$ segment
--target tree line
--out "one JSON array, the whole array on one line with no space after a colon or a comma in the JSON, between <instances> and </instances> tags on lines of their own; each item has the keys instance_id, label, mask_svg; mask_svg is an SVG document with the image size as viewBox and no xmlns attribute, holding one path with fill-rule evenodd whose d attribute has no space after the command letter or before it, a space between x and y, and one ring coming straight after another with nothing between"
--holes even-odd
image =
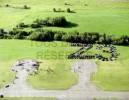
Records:
<instances>
[{"instance_id":1,"label":"tree line","mask_svg":"<svg viewBox=\"0 0 129 100\"><path fill-rule=\"evenodd\" d=\"M31 31L25 31L20 29L14 28L13 30L9 31L5 31L4 29L0 29L0 39L25 39L39 41L64 41L74 43L92 44L96 44L94 43L101 44L105 44L122 45L129 45L129 36L126 35L118 36L105 34L101 34L96 32L86 32L82 33L76 32L69 32L69 33L61 31L56 31L40 29L35 30Z\"/></svg>"}]
</instances>

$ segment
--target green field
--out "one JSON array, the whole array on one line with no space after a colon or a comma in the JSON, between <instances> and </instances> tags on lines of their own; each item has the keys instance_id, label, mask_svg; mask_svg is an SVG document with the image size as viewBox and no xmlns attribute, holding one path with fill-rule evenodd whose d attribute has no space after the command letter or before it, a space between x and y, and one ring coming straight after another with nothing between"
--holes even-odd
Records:
<instances>
[{"instance_id":1,"label":"green field","mask_svg":"<svg viewBox=\"0 0 129 100\"><path fill-rule=\"evenodd\" d=\"M101 49L103 50L98 50L96 49L96 45L93 45L92 49L88 50L87 49L84 53L85 55L89 55L93 54L91 55L99 54L104 56L105 57L109 58L110 57L110 53L106 53L102 51L104 50L108 50L109 48L108 47Z\"/></svg>"},{"instance_id":2,"label":"green field","mask_svg":"<svg viewBox=\"0 0 129 100\"><path fill-rule=\"evenodd\" d=\"M128 35L129 31L129 18L128 20L129 14L129 1L127 0L124 1L120 0L95 0L70 0L53 0L27 0L1 0L0 3L1 6L3 6L7 4L9 4L12 6L21 7L25 5L26 4L32 8L29 10L12 8L8 7L0 7L0 15L1 17L0 22L0 26L1 28L10 29L14 27L19 23L21 22L30 23L36 19L37 18L43 18L50 17L52 14L52 17L57 16L64 16L70 21L79 25L77 27L67 28L58 28L54 27L50 29L57 30L71 31L88 32L97 32L111 34L123 35L124 34ZM67 10L65 9L70 8L76 12L77 13L69 13L63 12L57 13L53 12L53 8L60 8L63 10ZM65 5L64 5L65 2L69 3L73 6ZM84 4L86 4L89 6L84 6ZM46 28L49 29L47 27L43 27L46 29Z\"/></svg>"},{"instance_id":3,"label":"green field","mask_svg":"<svg viewBox=\"0 0 129 100\"><path fill-rule=\"evenodd\" d=\"M5 85L7 84L14 79L15 74L12 72L11 71L11 67L14 62L14 61L11 60L9 61L4 62L6 61L0 61L0 88L1 88Z\"/></svg>"},{"instance_id":4,"label":"green field","mask_svg":"<svg viewBox=\"0 0 129 100\"><path fill-rule=\"evenodd\" d=\"M38 74L33 74L31 77L30 75L28 80L29 84L36 88L41 89L53 89L51 90L58 89L66 89L71 88L69 87L73 85L77 82L77 78L78 78L76 74L71 72L72 61L66 60L48 60L46 61L42 61L42 63L39 70Z\"/></svg>"},{"instance_id":5,"label":"green field","mask_svg":"<svg viewBox=\"0 0 129 100\"><path fill-rule=\"evenodd\" d=\"M96 32L109 34L122 35L128 35L129 31L129 0L60 0L4 0L0 0L0 28L3 28L7 30L11 30L13 28L18 24L22 22L27 23L31 23L37 18L42 18L60 16L65 16L69 22L78 24L78 26L74 27L63 28L55 27L43 27L43 29L48 29L64 31L69 32L73 31L86 32ZM70 71L70 67L74 61L67 60L67 55L77 50L79 48L71 47L67 42L60 42L56 41L50 42L37 42L25 40L2 40L1 38L0 43L0 88L9 82L14 78L14 74L10 71L12 64L19 59L27 58L40 60L43 62L40 67L39 74L35 75L29 76L28 81L29 84L36 88L53 89L66 89L77 82L77 76ZM98 67L98 72L94 73L91 78L92 82L97 86L103 90L120 91L125 91L129 90L129 55L128 57L129 51L129 47L117 46L118 52L120 55L117 61L109 62L105 62L97 61ZM65 10L69 8L77 13L71 13L63 12L57 13L53 12L53 8ZM22 6L27 5L31 7L31 9L25 10L26 9L12 8L13 7L24 7ZM89 54L96 53L96 50L87 51ZM52 72L45 71L50 68L54 71L54 73ZM12 7L5 7L6 4L8 4ZM63 5L68 2L71 5ZM30 28L26 30L31 30ZM42 70L45 68L46 70ZM87 6L84 5L87 4ZM58 82L58 84L55 83Z\"/></svg>"},{"instance_id":6,"label":"green field","mask_svg":"<svg viewBox=\"0 0 129 100\"><path fill-rule=\"evenodd\" d=\"M43 60L50 59L66 59L68 55L78 49L78 47L75 48L70 46L68 43L64 42L57 42L59 41L51 42L39 42L24 40L0 40L0 49L1 47L0 54L0 60L8 61L9 60L14 60L26 58L39 59Z\"/></svg>"},{"instance_id":7,"label":"green field","mask_svg":"<svg viewBox=\"0 0 129 100\"><path fill-rule=\"evenodd\" d=\"M14 74L11 70L12 65L19 59L36 59L42 62L41 66L40 67L39 74L37 75L30 76L30 79L28 80L34 87L38 88L40 87L48 89L64 89L68 88L72 85L76 83L77 79L77 75L71 72L70 70L71 64L72 66L72 61L67 60L67 55L68 55L76 50L77 50L77 48L71 47L68 43L64 42L39 42L20 40L0 40L0 63L0 87L1 87L6 84L11 80L14 78ZM47 72L46 70L50 68L54 69L53 70L53 72ZM6 82L3 82L4 81Z\"/></svg>"},{"instance_id":8,"label":"green field","mask_svg":"<svg viewBox=\"0 0 129 100\"><path fill-rule=\"evenodd\" d=\"M129 74L129 61L128 63L129 59L128 55L129 53L129 47L125 47L119 46L117 47L119 54L120 52L120 57L119 55L118 60L111 62L105 62L97 61L98 68L98 72L93 74L92 77L92 79L91 79L93 83L94 83L101 89L111 91L128 91L129 89L129 78L128 80Z\"/></svg>"},{"instance_id":9,"label":"green field","mask_svg":"<svg viewBox=\"0 0 129 100\"><path fill-rule=\"evenodd\" d=\"M40 67L39 74L34 74L28 78L28 83L35 87L35 88L54 89L65 89L72 85L76 83L77 79L77 75L74 74L70 72L70 68L72 64L75 61L71 61L66 59L67 55L77 50L79 48L71 47L66 43L64 42L34 42L22 40L0 40L0 47L1 45L0 55L1 57L0 62L1 67L0 68L0 82L1 86L13 79L14 74L10 70L13 63L18 59L27 58L31 58L41 60L42 62ZM116 90L118 91L129 90L129 79L128 81L129 73L129 56L128 58L129 51L129 47L119 46L117 46L118 52L120 55L117 61L109 62L105 62L97 61L98 67L98 72L94 74L93 74L91 79L93 83L97 85L100 88L104 90L110 90L114 91ZM37 52L41 51L45 53L43 53L37 58ZM53 70L52 72L47 71L49 68ZM94 53L94 49L90 51L93 51L90 53ZM3 80L7 81L5 82L1 81ZM60 54L61 56L57 55ZM46 56L47 53L47 58ZM56 59L54 58L57 57ZM58 84L55 83L57 82Z\"/></svg>"}]
</instances>

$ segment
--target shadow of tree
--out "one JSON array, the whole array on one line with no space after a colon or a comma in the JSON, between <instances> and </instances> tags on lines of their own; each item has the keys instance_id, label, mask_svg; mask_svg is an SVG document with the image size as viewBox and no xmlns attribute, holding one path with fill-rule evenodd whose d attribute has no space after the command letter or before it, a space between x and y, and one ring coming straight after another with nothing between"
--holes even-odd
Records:
<instances>
[{"instance_id":1,"label":"shadow of tree","mask_svg":"<svg viewBox=\"0 0 129 100\"><path fill-rule=\"evenodd\" d=\"M79 25L77 24L72 22L68 22L67 25L66 25L62 28L68 28L77 27Z\"/></svg>"}]
</instances>

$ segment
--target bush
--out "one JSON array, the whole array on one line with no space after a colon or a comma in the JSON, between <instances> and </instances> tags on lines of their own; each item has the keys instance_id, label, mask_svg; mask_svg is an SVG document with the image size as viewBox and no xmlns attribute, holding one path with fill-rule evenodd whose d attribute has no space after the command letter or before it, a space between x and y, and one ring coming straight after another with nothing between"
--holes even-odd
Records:
<instances>
[{"instance_id":1,"label":"bush","mask_svg":"<svg viewBox=\"0 0 129 100\"><path fill-rule=\"evenodd\" d=\"M70 35L66 34L67 35L63 35L62 40L68 42L72 42L73 43L75 39L74 35Z\"/></svg>"},{"instance_id":2,"label":"bush","mask_svg":"<svg viewBox=\"0 0 129 100\"><path fill-rule=\"evenodd\" d=\"M4 34L3 39L12 39L13 38L12 35L8 34Z\"/></svg>"},{"instance_id":3,"label":"bush","mask_svg":"<svg viewBox=\"0 0 129 100\"><path fill-rule=\"evenodd\" d=\"M4 33L5 35L4 29L0 29L0 39L4 38Z\"/></svg>"},{"instance_id":4,"label":"bush","mask_svg":"<svg viewBox=\"0 0 129 100\"><path fill-rule=\"evenodd\" d=\"M37 31L35 32L34 32L27 38L31 40L42 41L50 41L54 40L54 33L51 31Z\"/></svg>"},{"instance_id":5,"label":"bush","mask_svg":"<svg viewBox=\"0 0 129 100\"><path fill-rule=\"evenodd\" d=\"M26 28L30 26L28 25L27 25L24 23L20 23L20 24L16 26L19 28Z\"/></svg>"},{"instance_id":6,"label":"bush","mask_svg":"<svg viewBox=\"0 0 129 100\"><path fill-rule=\"evenodd\" d=\"M53 8L53 12L57 12L55 8Z\"/></svg>"},{"instance_id":7,"label":"bush","mask_svg":"<svg viewBox=\"0 0 129 100\"><path fill-rule=\"evenodd\" d=\"M61 41L62 40L62 36L64 35L60 34L55 34L54 36L54 40Z\"/></svg>"},{"instance_id":8,"label":"bush","mask_svg":"<svg viewBox=\"0 0 129 100\"><path fill-rule=\"evenodd\" d=\"M67 8L66 11L68 13L77 13L69 8Z\"/></svg>"},{"instance_id":9,"label":"bush","mask_svg":"<svg viewBox=\"0 0 129 100\"><path fill-rule=\"evenodd\" d=\"M62 27L66 26L68 22L67 21L65 18L66 17L57 17L55 18L49 18L48 22L51 26L55 26Z\"/></svg>"},{"instance_id":10,"label":"bush","mask_svg":"<svg viewBox=\"0 0 129 100\"><path fill-rule=\"evenodd\" d=\"M31 40L35 40L38 41L40 37L40 34L38 32L35 32L31 33L30 37L29 35L27 39Z\"/></svg>"},{"instance_id":11,"label":"bush","mask_svg":"<svg viewBox=\"0 0 129 100\"><path fill-rule=\"evenodd\" d=\"M69 14L71 12L70 8L67 8L66 10Z\"/></svg>"},{"instance_id":12,"label":"bush","mask_svg":"<svg viewBox=\"0 0 129 100\"><path fill-rule=\"evenodd\" d=\"M4 29L0 29L0 36L4 34Z\"/></svg>"},{"instance_id":13,"label":"bush","mask_svg":"<svg viewBox=\"0 0 129 100\"><path fill-rule=\"evenodd\" d=\"M14 39L26 39L26 37L31 33L24 31L18 31L17 34L14 35Z\"/></svg>"},{"instance_id":14,"label":"bush","mask_svg":"<svg viewBox=\"0 0 129 100\"><path fill-rule=\"evenodd\" d=\"M39 28L41 25L49 26L52 26L63 27L67 25L68 23L65 17L59 17L51 18L47 17L49 18L44 19L46 20L38 19L35 21L34 20L34 24L38 25Z\"/></svg>"},{"instance_id":15,"label":"bush","mask_svg":"<svg viewBox=\"0 0 129 100\"><path fill-rule=\"evenodd\" d=\"M4 5L7 7L10 7L10 5L8 4Z\"/></svg>"},{"instance_id":16,"label":"bush","mask_svg":"<svg viewBox=\"0 0 129 100\"><path fill-rule=\"evenodd\" d=\"M31 23L31 28L41 28L41 25L38 23L33 23L32 25Z\"/></svg>"},{"instance_id":17,"label":"bush","mask_svg":"<svg viewBox=\"0 0 129 100\"><path fill-rule=\"evenodd\" d=\"M29 9L31 8L26 5L25 4L23 8L25 9Z\"/></svg>"}]
</instances>

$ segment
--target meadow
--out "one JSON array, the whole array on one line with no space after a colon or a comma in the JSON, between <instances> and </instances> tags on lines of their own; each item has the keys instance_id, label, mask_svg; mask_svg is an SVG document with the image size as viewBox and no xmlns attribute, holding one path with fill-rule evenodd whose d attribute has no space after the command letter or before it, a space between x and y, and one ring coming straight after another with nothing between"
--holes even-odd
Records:
<instances>
[{"instance_id":1,"label":"meadow","mask_svg":"<svg viewBox=\"0 0 129 100\"><path fill-rule=\"evenodd\" d=\"M78 75L72 72L71 71L71 67L73 63L73 61L67 60L43 60L42 65L41 63L40 68L37 75L35 74L34 74L31 76L29 76L28 80L27 80L29 84L33 86L34 88L41 89L46 89L55 90L59 89L61 90L70 88L71 86L77 83L78 79Z\"/></svg>"},{"instance_id":2,"label":"meadow","mask_svg":"<svg viewBox=\"0 0 129 100\"><path fill-rule=\"evenodd\" d=\"M95 84L96 84L97 87L106 91L106 90L111 91L128 91L129 89L129 79L128 81L129 73L129 61L128 63L129 59L128 57L129 51L129 47L119 46L117 46L117 50L120 54L120 55L116 61L111 61L107 62L97 61L96 62L98 66L98 70L97 72L92 74L91 79L91 81Z\"/></svg>"},{"instance_id":3,"label":"meadow","mask_svg":"<svg viewBox=\"0 0 129 100\"><path fill-rule=\"evenodd\" d=\"M0 40L1 51L0 52L1 60L0 58L1 65L0 70L0 79L1 79L0 83L1 87L6 84L10 82L14 77L15 74L10 70L13 64L19 59L27 58L36 59L42 62L40 66L40 69L38 74L34 74L28 77L27 82L28 80L28 84L32 85L34 88L51 89L66 89L70 87L71 85L76 84L77 80L77 75L71 72L70 68L75 60L69 60L67 59L67 55L79 49L78 47L71 47L68 43L64 42L56 42L58 41L52 42L37 42L25 40ZM128 62L129 58L128 57L129 51L129 47L119 46L117 46L117 50L120 55L116 61L103 62L97 60L96 62L98 66L98 71L91 76L91 80L95 85L101 89L106 90L115 91L125 91L129 90L129 81L128 79L129 75L128 70L129 72ZM93 47L93 51L91 48L90 54L92 53L96 53L96 52ZM37 56L37 52L41 52L39 56ZM5 82L2 81L5 80ZM16 52L11 52L14 51Z\"/></svg>"},{"instance_id":4,"label":"meadow","mask_svg":"<svg viewBox=\"0 0 129 100\"><path fill-rule=\"evenodd\" d=\"M68 21L78 24L78 26L74 27L61 28L57 27L43 27L43 29L47 29L58 30L69 32L73 31L86 32L96 32L110 34L119 36L120 35L128 35L129 31L129 1L127 0L96 0L61 0L63 1L57 0L4 0L0 0L0 28L3 28L7 30L11 30L13 28L18 24L22 22L27 23L31 23L37 18L44 18L52 16L52 17L59 16L65 16ZM28 80L27 80L29 84L36 88L53 89L66 89L77 82L77 75L69 71L73 61L67 60L67 55L77 50L79 47L71 47L68 43L64 42L59 42L55 41L49 42L37 42L26 40L2 40L1 38L0 43L0 87L4 86L5 84L9 82L14 78L14 74L10 71L12 64L19 59L29 58L34 59L40 60L43 62L40 67L41 69L38 75L29 76ZM117 91L125 91L129 90L129 79L128 81L129 73L129 55L128 57L129 51L129 47L117 46L118 52L121 54L117 61L110 62L106 62L96 61L98 66L98 72L92 74L91 80L95 85L104 90ZM53 12L53 8L65 10L68 8L72 9L76 13L58 12ZM16 8L6 7L7 4L17 7L21 7L27 5L31 7L31 9L20 9ZM50 68L57 74L53 74L53 72L46 72ZM88 53L96 53L94 50ZM66 2L72 5L65 5ZM30 28L26 30L31 30ZM47 70L42 70L45 68ZM40 83L45 82L42 84ZM58 82L58 84L55 83Z\"/></svg>"},{"instance_id":5,"label":"meadow","mask_svg":"<svg viewBox=\"0 0 129 100\"><path fill-rule=\"evenodd\" d=\"M16 74L11 71L11 68L15 63L18 59L35 59L42 62L40 66L39 74L37 75L33 74L35 75L30 76L28 80L29 84L31 84L35 87L37 88L56 89L64 89L69 88L69 87L77 82L77 76L76 74L71 72L72 61L71 61L67 59L67 55L68 55L78 49L78 47L75 48L70 46L68 43L64 42L39 42L23 40L0 40L0 49L1 47L0 54L1 58L0 59L0 66L1 64L0 71L0 86L1 88L6 84L13 80L15 75ZM51 70L49 73L49 69L52 69L53 70L51 73ZM41 83L43 82L44 84Z\"/></svg>"},{"instance_id":6,"label":"meadow","mask_svg":"<svg viewBox=\"0 0 129 100\"><path fill-rule=\"evenodd\" d=\"M10 5L17 6L23 6L27 4L27 5L31 7L32 8L28 10L22 9L18 9L6 7L0 7L0 17L1 15L0 24L1 22L0 26L1 28L10 29L14 27L19 23L21 22L30 23L36 19L37 18L44 18L49 17L52 15L53 17L58 16L65 16L67 19L68 20L74 23L75 23L79 25L77 27L65 28L49 27L49 29L55 30L70 31L89 32L96 32L109 34L113 34L122 35L124 34L128 35L129 31L128 27L129 27L128 22L129 24L129 18L128 20L129 14L129 1L127 0L128 1L106 0L107 1L103 0L80 0L82 1L76 0L68 0L70 1L62 0L63 1L57 0L53 0L55 1L49 0L50 1L42 0L43 1L37 0L31 0L33 1L27 0L19 0L21 1L15 0L1 0L0 3L1 6L8 4ZM77 13L58 12L53 12L53 8L65 10L68 8L70 8L76 12ZM65 3L68 3L72 5L65 5ZM44 29L48 29L48 27L44 27ZM87 6L84 5L86 4Z\"/></svg>"}]
</instances>

